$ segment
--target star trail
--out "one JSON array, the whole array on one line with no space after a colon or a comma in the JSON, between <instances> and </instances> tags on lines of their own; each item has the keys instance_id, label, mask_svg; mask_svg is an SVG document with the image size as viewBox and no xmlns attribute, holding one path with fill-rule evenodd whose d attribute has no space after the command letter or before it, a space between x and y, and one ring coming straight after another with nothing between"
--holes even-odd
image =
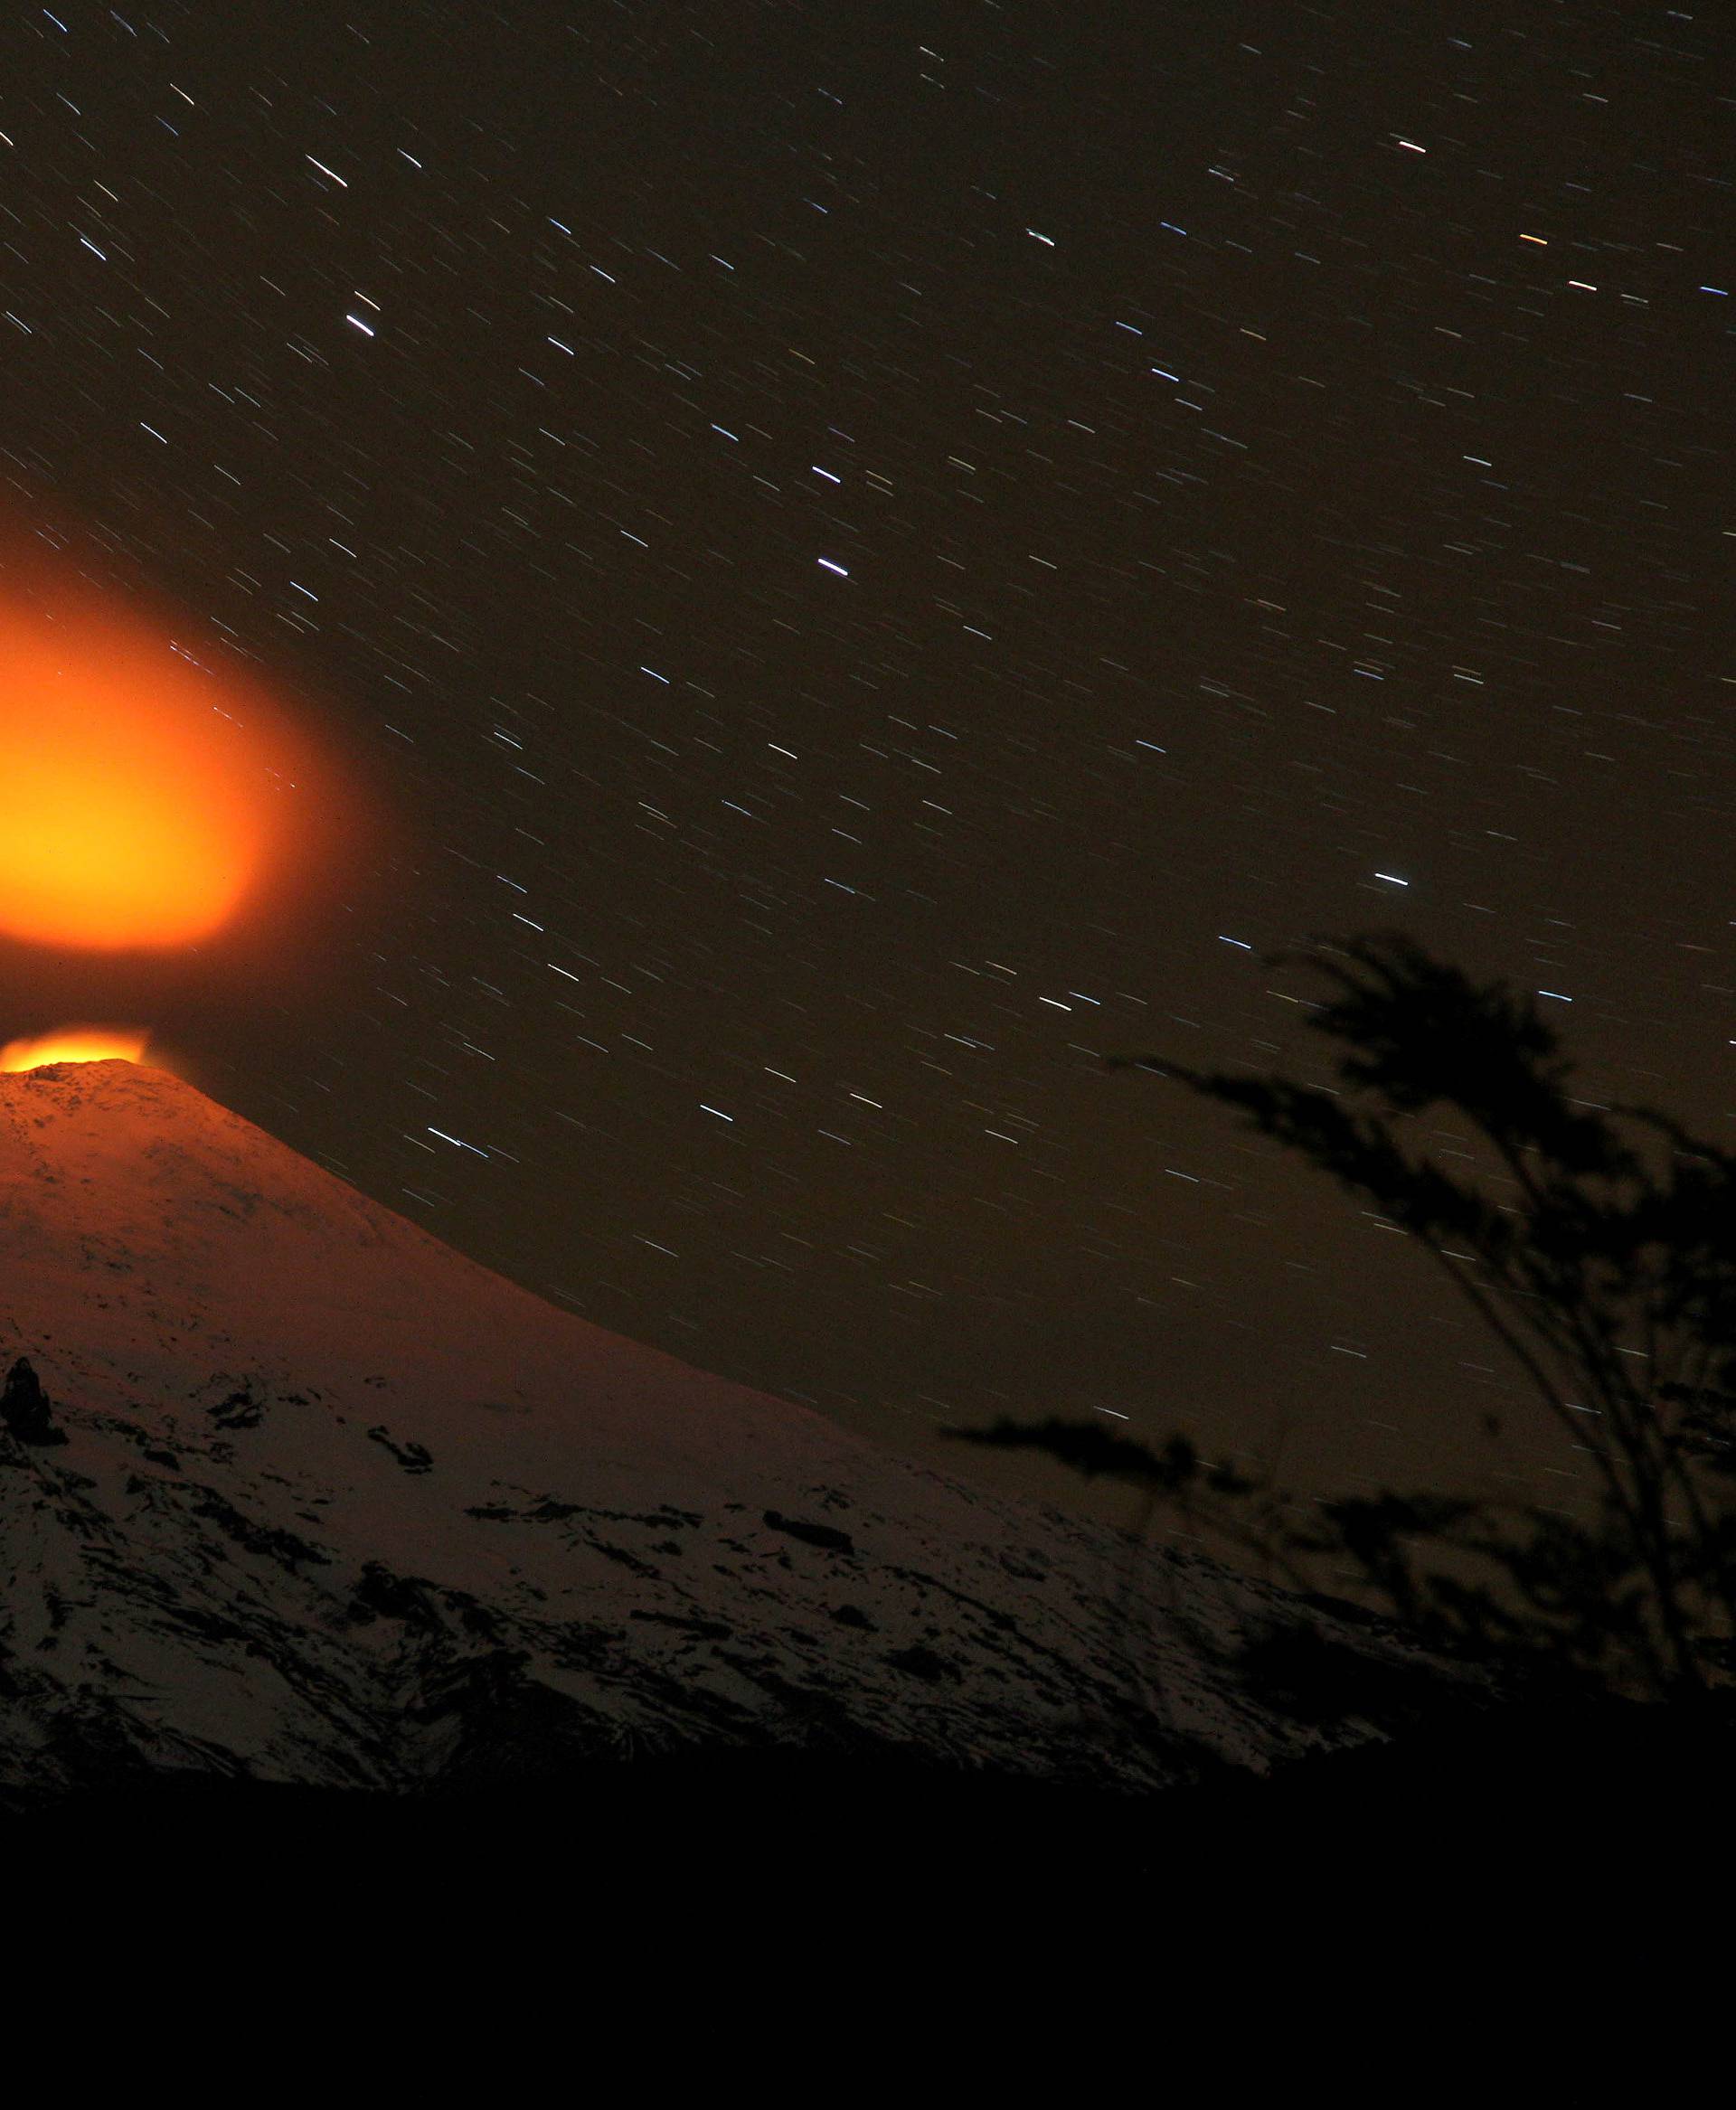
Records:
<instances>
[{"instance_id":1,"label":"star trail","mask_svg":"<svg viewBox=\"0 0 1736 2110\"><path fill-rule=\"evenodd\" d=\"M1456 1424L1517 1390L1405 1240L1206 1109L1100 1058L1148 1050L1313 1073L1303 980L1265 961L1310 937L1392 926L1558 1008L1589 1097L1654 1099L1722 1142L1736 1125L1736 905L1728 881L1736 671L1728 645L1732 50L1712 13L1598 5L1065 7L1040 0L448 5L17 8L0 30L0 468L11 569L46 555L109 594L175 608L193 658L269 682L365 787L378 819L296 942L160 965L12 966L4 1038L87 1015L146 1019L203 1088L455 1246L588 1319L959 1469L941 1428L1087 1413L1269 1459L1306 1484L1357 1483L1457 1456ZM1031 1464L970 1461L1060 1499L1108 1502ZM1543 1441L1502 1469L1545 1487Z\"/></svg>"}]
</instances>

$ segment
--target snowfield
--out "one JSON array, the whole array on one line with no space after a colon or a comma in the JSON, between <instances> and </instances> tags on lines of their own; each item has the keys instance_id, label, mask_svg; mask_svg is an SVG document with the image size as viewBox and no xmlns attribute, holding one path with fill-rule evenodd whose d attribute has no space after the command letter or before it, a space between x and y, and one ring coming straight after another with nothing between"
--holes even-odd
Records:
<instances>
[{"instance_id":1,"label":"snowfield","mask_svg":"<svg viewBox=\"0 0 1736 2110\"><path fill-rule=\"evenodd\" d=\"M719 1747L916 1755L960 1767L1141 1788L1366 1740L1486 1689L1477 1672L1431 1660L1390 1626L1348 1619L1196 1556L1154 1549L878 1452L810 1412L711 1376L567 1314L466 1259L166 1073L111 1060L0 1076L0 1374L25 1357L49 1396L61 1444L25 1441L0 1425L0 1799L173 1769L279 1781L400 1788L505 1773L553 1780L569 1759Z\"/></svg>"}]
</instances>

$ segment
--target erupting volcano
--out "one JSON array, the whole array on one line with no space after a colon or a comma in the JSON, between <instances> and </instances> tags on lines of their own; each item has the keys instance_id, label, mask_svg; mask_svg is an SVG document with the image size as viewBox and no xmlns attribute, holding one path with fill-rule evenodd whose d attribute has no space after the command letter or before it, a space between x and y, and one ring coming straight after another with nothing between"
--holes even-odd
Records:
<instances>
[{"instance_id":1,"label":"erupting volcano","mask_svg":"<svg viewBox=\"0 0 1736 2110\"><path fill-rule=\"evenodd\" d=\"M61 1027L42 1037L16 1039L0 1047L0 1074L20 1072L61 1063L116 1060L137 1063L143 1062L149 1039L146 1031L96 1025L76 1024Z\"/></svg>"}]
</instances>

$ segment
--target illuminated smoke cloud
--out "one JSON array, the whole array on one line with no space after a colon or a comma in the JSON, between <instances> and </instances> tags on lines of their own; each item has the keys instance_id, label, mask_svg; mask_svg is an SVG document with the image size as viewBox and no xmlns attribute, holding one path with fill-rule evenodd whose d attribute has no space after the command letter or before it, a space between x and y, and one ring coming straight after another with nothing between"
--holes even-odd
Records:
<instances>
[{"instance_id":1,"label":"illuminated smoke cloud","mask_svg":"<svg viewBox=\"0 0 1736 2110\"><path fill-rule=\"evenodd\" d=\"M233 918L269 863L295 789L270 709L238 678L212 667L137 618L87 607L52 621L31 608L0 606L0 783L5 787L5 826L0 830L0 934L63 948L177 948L209 937Z\"/></svg>"}]
</instances>

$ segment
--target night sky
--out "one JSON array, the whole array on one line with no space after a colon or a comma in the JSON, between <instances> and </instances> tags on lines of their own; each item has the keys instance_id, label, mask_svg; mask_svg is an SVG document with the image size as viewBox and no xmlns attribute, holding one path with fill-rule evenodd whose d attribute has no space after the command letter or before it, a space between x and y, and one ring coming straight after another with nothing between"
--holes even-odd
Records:
<instances>
[{"instance_id":1,"label":"night sky","mask_svg":"<svg viewBox=\"0 0 1736 2110\"><path fill-rule=\"evenodd\" d=\"M1720 606L1736 523L1729 505L1732 52L1712 14L1625 5L1082 6L1023 0L780 4L61 5L0 25L0 496L14 590L51 567L161 618L188 663L264 681L313 737L353 817L318 883L173 957L0 952L1 1038L80 1017L143 1021L183 1075L378 1199L572 1312L944 1464L1073 1496L1069 1483L945 1443L938 1429L1050 1413L1269 1458L1304 1486L1445 1473L1477 1413L1519 1400L1497 1352L1406 1240L1176 1087L1099 1066L1108 1050L1323 1074L1298 999L1318 989L1260 956L1325 935L1399 927L1476 972L1545 992L1593 1097L1654 1099L1726 1144L1736 1119L1736 901L1728 884L1736 672ZM1499 1468L1551 1499L1555 1448L1522 1436Z\"/></svg>"}]
</instances>

